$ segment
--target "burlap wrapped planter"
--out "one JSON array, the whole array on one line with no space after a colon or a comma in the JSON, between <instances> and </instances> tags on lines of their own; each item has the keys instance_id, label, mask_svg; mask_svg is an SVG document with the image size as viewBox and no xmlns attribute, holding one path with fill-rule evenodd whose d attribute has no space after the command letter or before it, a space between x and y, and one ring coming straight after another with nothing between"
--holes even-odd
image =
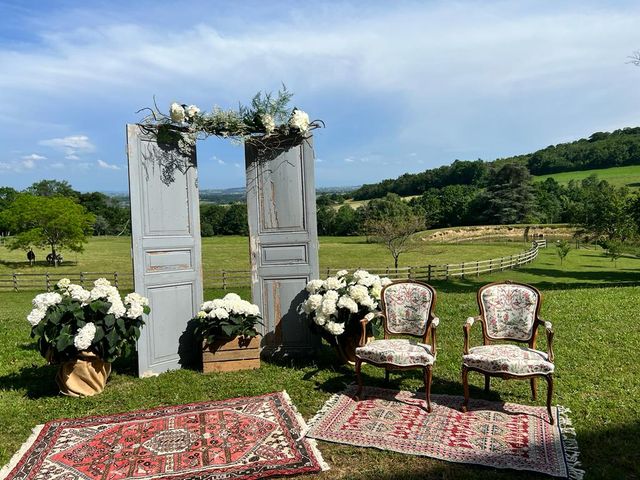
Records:
<instances>
[{"instance_id":1,"label":"burlap wrapped planter","mask_svg":"<svg viewBox=\"0 0 640 480\"><path fill-rule=\"evenodd\" d=\"M94 353L84 351L76 358L62 363L56 375L56 382L62 394L73 397L84 397L96 395L103 391L111 371L111 364L104 361Z\"/></svg>"}]
</instances>

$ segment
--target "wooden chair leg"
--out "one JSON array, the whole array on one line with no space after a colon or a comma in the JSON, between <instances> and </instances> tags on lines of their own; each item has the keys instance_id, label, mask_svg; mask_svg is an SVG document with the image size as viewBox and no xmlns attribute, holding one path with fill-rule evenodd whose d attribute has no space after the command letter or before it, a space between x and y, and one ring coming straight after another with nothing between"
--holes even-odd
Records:
<instances>
[{"instance_id":1,"label":"wooden chair leg","mask_svg":"<svg viewBox=\"0 0 640 480\"><path fill-rule=\"evenodd\" d=\"M537 400L537 392L536 379L535 377L530 379L531 389L533 402Z\"/></svg>"},{"instance_id":2,"label":"wooden chair leg","mask_svg":"<svg viewBox=\"0 0 640 480\"><path fill-rule=\"evenodd\" d=\"M545 376L545 377L547 381L547 412L548 410L550 424L552 425L554 424L554 420L551 409L551 403L553 392L553 379L551 375L550 375Z\"/></svg>"},{"instance_id":3,"label":"wooden chair leg","mask_svg":"<svg viewBox=\"0 0 640 480\"><path fill-rule=\"evenodd\" d=\"M390 373L388 369L385 369L385 382L388 383L389 383L389 381Z\"/></svg>"},{"instance_id":4,"label":"wooden chair leg","mask_svg":"<svg viewBox=\"0 0 640 480\"><path fill-rule=\"evenodd\" d=\"M463 413L464 412L467 412L467 408L469 400L469 396L468 375L469 371L468 371L467 367L463 365L462 370L462 378L464 393L464 401L461 409Z\"/></svg>"},{"instance_id":5,"label":"wooden chair leg","mask_svg":"<svg viewBox=\"0 0 640 480\"><path fill-rule=\"evenodd\" d=\"M490 390L490 377L489 375L485 375L485 392L487 392L487 394Z\"/></svg>"},{"instance_id":6,"label":"wooden chair leg","mask_svg":"<svg viewBox=\"0 0 640 480\"><path fill-rule=\"evenodd\" d=\"M356 358L355 363L355 370L358 387L354 398L357 400L360 400L360 396L362 392L363 386L362 378L361 377L361 372L362 360L358 358Z\"/></svg>"},{"instance_id":7,"label":"wooden chair leg","mask_svg":"<svg viewBox=\"0 0 640 480\"><path fill-rule=\"evenodd\" d=\"M424 368L425 395L427 406L427 413L431 413L432 409L430 399L431 388L432 376L432 366L430 365Z\"/></svg>"}]
</instances>

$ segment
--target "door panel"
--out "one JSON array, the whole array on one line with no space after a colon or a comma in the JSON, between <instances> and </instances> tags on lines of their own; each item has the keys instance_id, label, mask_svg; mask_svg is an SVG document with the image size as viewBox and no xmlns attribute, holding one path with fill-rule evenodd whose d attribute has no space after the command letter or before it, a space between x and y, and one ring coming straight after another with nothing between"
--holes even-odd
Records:
<instances>
[{"instance_id":1,"label":"door panel","mask_svg":"<svg viewBox=\"0 0 640 480\"><path fill-rule=\"evenodd\" d=\"M158 146L154 137L137 125L127 125L132 233L132 250L135 290L150 299L151 312L146 318L138 344L139 375L144 376L156 374L169 370L180 368L179 341L188 321L195 316L202 301L202 276L197 175L195 155L191 158L181 156L177 151Z\"/></svg>"}]
</instances>

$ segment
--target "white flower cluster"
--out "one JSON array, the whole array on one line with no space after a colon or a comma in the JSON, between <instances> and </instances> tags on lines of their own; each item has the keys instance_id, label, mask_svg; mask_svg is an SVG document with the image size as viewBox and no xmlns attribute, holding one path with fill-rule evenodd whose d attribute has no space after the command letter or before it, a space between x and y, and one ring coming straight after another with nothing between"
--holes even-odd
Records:
<instances>
[{"instance_id":1,"label":"white flower cluster","mask_svg":"<svg viewBox=\"0 0 640 480\"><path fill-rule=\"evenodd\" d=\"M335 275L323 280L315 279L308 282L306 289L310 295L301 305L301 310L310 317L317 324L333 335L339 335L345 332L345 319L350 316L344 314L355 314L362 310L368 312L374 311L378 307L381 291L384 286L391 283L390 279L371 274L364 270L358 270L349 279L347 270L340 270Z\"/></svg>"},{"instance_id":2,"label":"white flower cluster","mask_svg":"<svg viewBox=\"0 0 640 480\"><path fill-rule=\"evenodd\" d=\"M100 278L94 282L94 287L90 292L90 296L91 300L96 300L100 299L108 301L111 305L107 313L108 314L113 314L116 318L120 318L126 315L127 310L116 287L111 285L109 281L104 278Z\"/></svg>"},{"instance_id":3,"label":"white flower cluster","mask_svg":"<svg viewBox=\"0 0 640 480\"><path fill-rule=\"evenodd\" d=\"M298 109L294 109L294 110L289 121L290 126L295 128L299 130L300 132L304 133L309 129L310 121L309 117L307 113L303 111Z\"/></svg>"},{"instance_id":4,"label":"white flower cluster","mask_svg":"<svg viewBox=\"0 0 640 480\"><path fill-rule=\"evenodd\" d=\"M195 105L184 106L175 102L170 105L170 117L173 122L180 123L184 122L185 120L192 119L199 113L200 113L200 109Z\"/></svg>"},{"instance_id":5,"label":"white flower cluster","mask_svg":"<svg viewBox=\"0 0 640 480\"><path fill-rule=\"evenodd\" d=\"M85 350L90 347L96 333L96 327L94 323L89 322L84 326L79 329L74 338L74 346L80 351Z\"/></svg>"},{"instance_id":6,"label":"white flower cluster","mask_svg":"<svg viewBox=\"0 0 640 480\"><path fill-rule=\"evenodd\" d=\"M201 308L197 315L199 318L226 319L233 315L248 316L260 316L260 311L258 306L247 301L241 299L240 296L234 293L229 293L223 298L204 302L201 306Z\"/></svg>"},{"instance_id":7,"label":"white flower cluster","mask_svg":"<svg viewBox=\"0 0 640 480\"><path fill-rule=\"evenodd\" d=\"M276 128L276 124L274 119L271 115L267 114L263 114L261 117L261 121L265 129L267 135L268 135L272 134L275 130Z\"/></svg>"},{"instance_id":8,"label":"white flower cluster","mask_svg":"<svg viewBox=\"0 0 640 480\"><path fill-rule=\"evenodd\" d=\"M27 319L32 326L37 326L45 316L48 308L58 304L62 301L62 296L55 292L50 292L48 293L39 294L32 300L33 310L28 314Z\"/></svg>"}]
</instances>

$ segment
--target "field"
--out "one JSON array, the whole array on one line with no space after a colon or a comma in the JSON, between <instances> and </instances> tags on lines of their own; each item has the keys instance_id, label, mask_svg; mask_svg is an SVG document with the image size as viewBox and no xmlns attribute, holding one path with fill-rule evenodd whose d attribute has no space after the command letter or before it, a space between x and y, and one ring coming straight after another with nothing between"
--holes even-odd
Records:
<instances>
[{"instance_id":1,"label":"field","mask_svg":"<svg viewBox=\"0 0 640 480\"><path fill-rule=\"evenodd\" d=\"M602 169L598 169L579 171L563 172L549 175L535 176L533 181L540 182L550 177L555 179L559 183L564 185L568 184L571 180L579 181L594 174L601 180L605 180L610 183L619 187L626 186L633 190L640 190L640 165L627 166Z\"/></svg>"},{"instance_id":2,"label":"field","mask_svg":"<svg viewBox=\"0 0 640 480\"><path fill-rule=\"evenodd\" d=\"M36 265L32 267L27 263L25 251L9 251L6 247L0 246L0 274L17 272L24 273L40 273L49 272L58 274L84 272L111 272L116 271L130 275L132 268L130 256L131 242L129 237L91 237L83 253L78 254L63 252L65 260L61 266L56 268L47 265L44 260L48 251L36 250ZM446 246L427 244L419 242L414 250L400 256L400 266L452 263L486 259L513 254L527 249L529 244L519 243L498 243ZM345 268L368 267L383 267L394 264L392 258L386 249L378 244L367 243L365 237L320 237L320 247L319 251L321 268L336 267ZM230 236L202 238L203 266L205 274L222 270L249 270L249 246L248 237ZM353 248L358 248L359 255L353 256Z\"/></svg>"},{"instance_id":3,"label":"field","mask_svg":"<svg viewBox=\"0 0 640 480\"><path fill-rule=\"evenodd\" d=\"M572 250L561 267L553 248L548 248L531 264L516 270L453 282L433 282L439 294L436 312L442 320L438 332L439 355L434 371L433 393L461 395L460 362L463 323L467 316L476 314L475 293L479 286L489 281L508 278L529 282L542 289L544 296L542 317L553 322L556 333L554 345L557 366L555 402L570 408L581 451L581 461L589 479L637 479L640 474L640 390L634 363L640 342L637 314L640 295L640 258L620 258L616 266L595 250ZM55 418L97 415L150 407L258 394L286 389L305 418L311 417L329 397L355 379L350 367L337 365L333 351L324 346L315 357L264 363L259 371L204 375L196 370L185 369L164 374L155 378L140 379L135 376L135 358L117 360L106 391L98 397L77 400L57 395L54 380L55 367L47 366L33 347L25 319L33 293L0 293L0 441L0 464L4 464L26 438L34 425ZM542 479L547 477L525 472L505 471L320 442L319 447L332 468L328 473L308 478L451 479ZM321 251L323 265L339 265L343 262L370 264L369 246L354 239L323 239ZM481 378L471 373L472 397L530 404L528 382L494 380L490 394L483 393ZM415 390L423 386L418 371L392 375L391 388ZM380 369L364 366L366 384L384 386L384 376ZM225 239L238 264L245 261L247 249ZM440 258L459 254L458 245L432 247L442 250ZM479 329L474 328L474 345L479 341ZM205 295L209 298L219 293L208 289ZM128 256L124 241L119 247ZM247 298L248 289L238 291ZM543 340L538 347L546 348Z\"/></svg>"}]
</instances>

